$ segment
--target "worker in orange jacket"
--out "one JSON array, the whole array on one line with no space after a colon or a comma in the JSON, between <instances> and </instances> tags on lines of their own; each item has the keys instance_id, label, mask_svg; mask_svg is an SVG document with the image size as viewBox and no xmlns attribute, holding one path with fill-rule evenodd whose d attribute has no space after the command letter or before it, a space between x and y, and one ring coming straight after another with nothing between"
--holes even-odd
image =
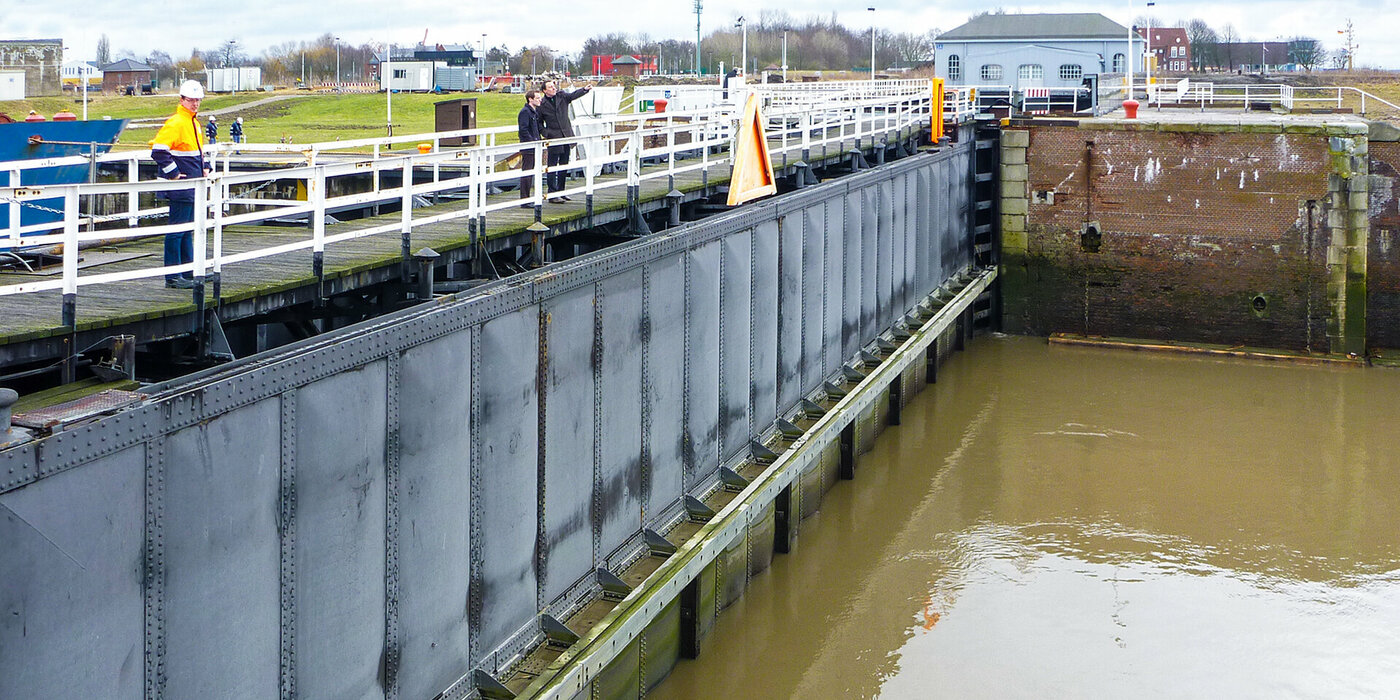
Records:
<instances>
[{"instance_id":1,"label":"worker in orange jacket","mask_svg":"<svg viewBox=\"0 0 1400 700\"><path fill-rule=\"evenodd\" d=\"M166 179L204 178L210 172L203 158L197 114L205 92L198 82L189 79L183 83L179 91L180 100L175 113L167 120L151 143L152 149L151 156L157 166L159 177ZM193 262L193 229L165 235L164 266L172 266ZM163 192L169 201L169 223L174 224L194 222L194 189L180 189ZM166 274L166 286L173 288L191 288L195 285L190 272Z\"/></svg>"}]
</instances>

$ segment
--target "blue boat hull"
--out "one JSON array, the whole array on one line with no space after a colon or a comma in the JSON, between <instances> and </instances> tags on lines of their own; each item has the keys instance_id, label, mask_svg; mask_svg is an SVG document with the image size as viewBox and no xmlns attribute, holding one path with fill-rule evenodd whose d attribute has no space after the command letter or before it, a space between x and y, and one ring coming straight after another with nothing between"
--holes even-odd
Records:
<instances>
[{"instance_id":1,"label":"blue boat hull","mask_svg":"<svg viewBox=\"0 0 1400 700\"><path fill-rule=\"evenodd\" d=\"M69 121L23 122L0 124L0 162L54 158L88 154L91 150L90 144L96 144L96 151L100 154L109 151L126 125L128 120L101 120L97 121ZM85 164L22 171L20 183L8 182L8 175L0 174L1 181L10 186L68 184L86 182L90 168ZM20 225L28 225L61 221L63 215L25 205L21 210ZM0 202L0 232L10 227L10 204ZM51 209L62 209L62 198L34 200L33 203ZM41 137L44 143L30 144L32 136ZM7 246L0 240L0 249Z\"/></svg>"}]
</instances>

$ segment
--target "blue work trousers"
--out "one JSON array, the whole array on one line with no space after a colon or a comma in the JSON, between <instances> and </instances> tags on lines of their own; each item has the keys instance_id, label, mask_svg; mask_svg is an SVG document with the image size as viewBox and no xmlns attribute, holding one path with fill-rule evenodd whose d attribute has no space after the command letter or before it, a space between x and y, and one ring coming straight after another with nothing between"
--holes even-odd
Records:
<instances>
[{"instance_id":1,"label":"blue work trousers","mask_svg":"<svg viewBox=\"0 0 1400 700\"><path fill-rule=\"evenodd\" d=\"M164 241L164 266L171 266L193 262L193 234L191 229L179 232L166 234ZM194 202L171 200L169 204L169 220L170 224L185 223L192 223L194 219ZM182 276L186 278L192 277L190 271L182 274L168 274L165 278L169 281Z\"/></svg>"}]
</instances>

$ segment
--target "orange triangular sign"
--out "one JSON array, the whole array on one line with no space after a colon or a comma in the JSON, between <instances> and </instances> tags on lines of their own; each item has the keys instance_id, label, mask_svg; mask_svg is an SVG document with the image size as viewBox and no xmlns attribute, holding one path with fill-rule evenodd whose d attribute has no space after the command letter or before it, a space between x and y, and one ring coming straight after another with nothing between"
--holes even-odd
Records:
<instances>
[{"instance_id":1,"label":"orange triangular sign","mask_svg":"<svg viewBox=\"0 0 1400 700\"><path fill-rule=\"evenodd\" d=\"M750 93L745 104L743 116L739 124L738 137L733 156L733 165L727 205L732 206L776 193L776 183L768 150L763 118L759 111L757 94Z\"/></svg>"}]
</instances>

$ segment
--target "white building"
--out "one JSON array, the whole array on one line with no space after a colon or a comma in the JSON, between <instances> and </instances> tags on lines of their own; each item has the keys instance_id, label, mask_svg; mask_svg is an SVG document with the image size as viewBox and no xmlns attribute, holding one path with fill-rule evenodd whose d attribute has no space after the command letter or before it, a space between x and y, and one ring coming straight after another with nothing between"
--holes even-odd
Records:
<instances>
[{"instance_id":1,"label":"white building","mask_svg":"<svg viewBox=\"0 0 1400 700\"><path fill-rule=\"evenodd\" d=\"M428 92L434 88L435 70L439 63L445 67L446 63L430 61L391 61L385 65L392 72L392 76L387 78L381 73L380 80L380 89L391 89L395 91L416 92Z\"/></svg>"},{"instance_id":2,"label":"white building","mask_svg":"<svg viewBox=\"0 0 1400 700\"><path fill-rule=\"evenodd\" d=\"M61 83L66 87L72 86L77 87L81 85L81 80L86 77L89 89L101 90L103 73L98 67L95 61L70 61L62 64L60 71Z\"/></svg>"},{"instance_id":3,"label":"white building","mask_svg":"<svg viewBox=\"0 0 1400 700\"><path fill-rule=\"evenodd\" d=\"M206 74L208 89L213 92L255 91L261 89L261 67L239 67L230 68L206 69Z\"/></svg>"}]
</instances>

